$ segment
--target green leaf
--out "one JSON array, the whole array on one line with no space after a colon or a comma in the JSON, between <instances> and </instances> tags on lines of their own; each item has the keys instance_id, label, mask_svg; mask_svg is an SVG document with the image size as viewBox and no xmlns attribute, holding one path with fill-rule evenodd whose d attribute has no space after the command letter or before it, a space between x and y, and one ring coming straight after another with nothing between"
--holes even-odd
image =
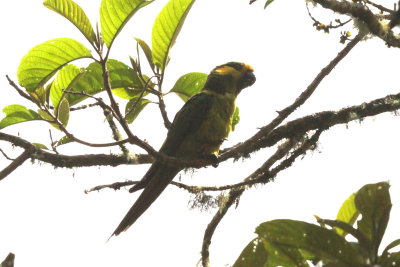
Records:
<instances>
[{"instance_id":1,"label":"green leaf","mask_svg":"<svg viewBox=\"0 0 400 267\"><path fill-rule=\"evenodd\" d=\"M146 42L138 38L134 38L137 42L141 48L144 53L149 64L152 69L154 70L154 65L152 55L151 49L150 48Z\"/></svg>"},{"instance_id":2,"label":"green leaf","mask_svg":"<svg viewBox=\"0 0 400 267\"><path fill-rule=\"evenodd\" d=\"M112 90L113 94L121 98L129 100L135 97L137 97L142 93L142 89L130 88L117 88ZM147 95L148 93L149 92L144 92L143 95Z\"/></svg>"},{"instance_id":3,"label":"green leaf","mask_svg":"<svg viewBox=\"0 0 400 267\"><path fill-rule=\"evenodd\" d=\"M112 44L116 37L129 20L138 10L147 5L153 1L137 0L102 0L100 8L100 23L103 39L106 45L110 48Z\"/></svg>"},{"instance_id":4,"label":"green leaf","mask_svg":"<svg viewBox=\"0 0 400 267\"><path fill-rule=\"evenodd\" d=\"M389 250L390 250L398 246L400 246L400 239L396 239L398 240L393 241L388 245L387 246L384 250L382 254L382 258L383 257L387 254L389 254Z\"/></svg>"},{"instance_id":5,"label":"green leaf","mask_svg":"<svg viewBox=\"0 0 400 267\"><path fill-rule=\"evenodd\" d=\"M90 95L94 95L104 90L104 85L102 68L100 64L96 62L89 64L89 66L81 70L81 74L69 84L67 89L71 91L80 92L84 92ZM129 67L125 64L117 60L109 59L107 62L107 67L109 72L109 76L111 88L136 88L141 90L143 88L143 84L137 75L137 73L133 71L133 69ZM66 97L69 102L71 106L76 104L82 101L87 98L86 96L73 94L67 94Z\"/></svg>"},{"instance_id":6,"label":"green leaf","mask_svg":"<svg viewBox=\"0 0 400 267\"><path fill-rule=\"evenodd\" d=\"M290 220L274 220L272 221L266 222L257 227L256 232L260 237L275 245L283 246L287 246L308 251L313 254L322 259L325 263L332 262L338 264L342 264L336 266L348 266L350 267L363 266L363 260L361 256L355 248L341 236L335 232L316 225L300 221Z\"/></svg>"},{"instance_id":7,"label":"green leaf","mask_svg":"<svg viewBox=\"0 0 400 267\"><path fill-rule=\"evenodd\" d=\"M46 88L41 86L32 92L28 92L28 93L35 101L41 105L44 105L47 101L48 92L49 88L47 85Z\"/></svg>"},{"instance_id":8,"label":"green leaf","mask_svg":"<svg viewBox=\"0 0 400 267\"><path fill-rule=\"evenodd\" d=\"M246 246L234 264L233 267L246 267L250 266L255 267L264 267L267 261L267 255L266 251L262 242L259 238L255 238Z\"/></svg>"},{"instance_id":9,"label":"green leaf","mask_svg":"<svg viewBox=\"0 0 400 267\"><path fill-rule=\"evenodd\" d=\"M91 53L87 48L77 41L69 38L61 38L48 41L34 47L23 57L20 63L17 74L19 83L21 86L25 87L27 91L32 92L37 88L44 85L61 67L72 61L80 58L91 57Z\"/></svg>"},{"instance_id":10,"label":"green leaf","mask_svg":"<svg viewBox=\"0 0 400 267\"><path fill-rule=\"evenodd\" d=\"M360 214L355 205L354 198L355 200L355 194L352 194L344 201L338 212L336 219L346 223L352 226L355 222ZM348 234L340 228L335 228L335 229L338 234L344 236Z\"/></svg>"},{"instance_id":11,"label":"green leaf","mask_svg":"<svg viewBox=\"0 0 400 267\"><path fill-rule=\"evenodd\" d=\"M74 65L70 64L69 64L65 66L57 73L57 75L53 81L50 90L50 98L53 104L53 106L57 108L64 94L64 90L69 90L70 88L69 89L70 84L74 81L81 72L79 68Z\"/></svg>"},{"instance_id":12,"label":"green leaf","mask_svg":"<svg viewBox=\"0 0 400 267\"><path fill-rule=\"evenodd\" d=\"M125 118L128 123L132 123L137 117L141 111L145 108L145 106L151 102L147 99L136 97L134 98L133 98L127 103L125 111Z\"/></svg>"},{"instance_id":13,"label":"green leaf","mask_svg":"<svg viewBox=\"0 0 400 267\"><path fill-rule=\"evenodd\" d=\"M63 137L57 141L55 142L54 146L56 147L66 144L73 142L73 140L72 140L67 136L65 136Z\"/></svg>"},{"instance_id":14,"label":"green leaf","mask_svg":"<svg viewBox=\"0 0 400 267\"><path fill-rule=\"evenodd\" d=\"M182 27L187 15L195 0L170 0L165 6L159 14L156 19L153 26L152 33L152 50L153 60L154 64L158 66L162 71L166 67L168 60L168 55Z\"/></svg>"},{"instance_id":15,"label":"green leaf","mask_svg":"<svg viewBox=\"0 0 400 267\"><path fill-rule=\"evenodd\" d=\"M264 6L264 9L268 7L273 1L274 3L274 0L267 0Z\"/></svg>"},{"instance_id":16,"label":"green leaf","mask_svg":"<svg viewBox=\"0 0 400 267\"><path fill-rule=\"evenodd\" d=\"M390 184L384 182L374 184L369 184L364 186L356 193L355 200L355 204L362 217L357 223L358 225L358 230L362 232L371 242L373 249L377 253L379 246L387 226L390 214L391 206L392 206L389 191Z\"/></svg>"},{"instance_id":17,"label":"green leaf","mask_svg":"<svg viewBox=\"0 0 400 267\"><path fill-rule=\"evenodd\" d=\"M173 87L170 91L171 92L176 93L182 100L186 102L189 98L196 94L200 92L202 88L203 88L208 76L207 74L198 72L192 72L186 74L182 76L178 79Z\"/></svg>"},{"instance_id":18,"label":"green leaf","mask_svg":"<svg viewBox=\"0 0 400 267\"><path fill-rule=\"evenodd\" d=\"M41 116L37 113L36 112L25 107L25 106L14 104L15 105L11 105L4 107L3 112L7 115L0 122L0 129L2 129L8 126L19 123L28 121L37 120L41 120Z\"/></svg>"},{"instance_id":19,"label":"green leaf","mask_svg":"<svg viewBox=\"0 0 400 267\"><path fill-rule=\"evenodd\" d=\"M382 255L379 259L379 265L375 265L375 266L384 267L395 267L400 266L400 252L395 252L391 253L388 253L384 255Z\"/></svg>"},{"instance_id":20,"label":"green leaf","mask_svg":"<svg viewBox=\"0 0 400 267\"><path fill-rule=\"evenodd\" d=\"M68 101L64 98L60 103L58 108L57 111L57 118L61 123L64 127L68 124L69 118L70 108L69 110L69 105Z\"/></svg>"},{"instance_id":21,"label":"green leaf","mask_svg":"<svg viewBox=\"0 0 400 267\"><path fill-rule=\"evenodd\" d=\"M44 149L49 150L47 146L43 144L39 143L32 143L32 144L41 149Z\"/></svg>"},{"instance_id":22,"label":"green leaf","mask_svg":"<svg viewBox=\"0 0 400 267\"><path fill-rule=\"evenodd\" d=\"M302 255L299 250L295 248L282 245L274 244L270 242L264 240L263 243L268 255L268 259L266 267L284 266L287 267L309 267L306 260Z\"/></svg>"},{"instance_id":23,"label":"green leaf","mask_svg":"<svg viewBox=\"0 0 400 267\"><path fill-rule=\"evenodd\" d=\"M236 126L240 121L240 114L239 109L236 105L233 115L231 125L232 131L234 131Z\"/></svg>"},{"instance_id":24,"label":"green leaf","mask_svg":"<svg viewBox=\"0 0 400 267\"><path fill-rule=\"evenodd\" d=\"M92 26L87 16L81 7L72 0L45 0L43 4L48 8L56 12L66 18L78 28L90 43L94 44L96 40L96 36Z\"/></svg>"},{"instance_id":25,"label":"green leaf","mask_svg":"<svg viewBox=\"0 0 400 267\"><path fill-rule=\"evenodd\" d=\"M38 113L42 119L49 123L49 124L58 130L61 130L60 126L56 123L51 122L54 121L54 120L51 115L50 115L45 111L40 109L39 111L38 109Z\"/></svg>"}]
</instances>

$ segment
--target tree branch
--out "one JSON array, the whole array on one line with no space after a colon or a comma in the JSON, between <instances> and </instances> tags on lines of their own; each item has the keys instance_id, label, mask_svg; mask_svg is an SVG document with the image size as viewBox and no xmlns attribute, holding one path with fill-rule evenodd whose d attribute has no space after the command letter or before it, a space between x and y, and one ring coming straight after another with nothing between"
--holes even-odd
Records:
<instances>
[{"instance_id":1,"label":"tree branch","mask_svg":"<svg viewBox=\"0 0 400 267\"><path fill-rule=\"evenodd\" d=\"M304 141L288 158L284 160L276 167L271 170L272 165L289 153L289 151L298 141L290 140L283 146L278 148L276 152L264 163L263 167L257 170L245 179L245 181L251 181L256 179L258 182L267 183L274 179L279 172L291 166L300 155L305 154L307 150L314 148L323 130L318 130L312 137ZM207 227L204 234L201 254L203 259L201 259L203 267L210 267L209 250L209 245L210 247L212 237L217 227L229 209L240 197L247 187L242 187L233 189L229 192L227 200L216 213Z\"/></svg>"},{"instance_id":2,"label":"tree branch","mask_svg":"<svg viewBox=\"0 0 400 267\"><path fill-rule=\"evenodd\" d=\"M238 158L242 156L246 153L249 154L263 148L272 146L284 139L289 139L316 129L328 129L334 125L343 124L356 120L360 120L369 116L375 116L387 112L393 112L400 109L400 93L395 95L391 95L358 105L345 108L338 111L324 111L290 121L270 132L270 134L261 137L255 141L250 139L243 142L252 144L251 150L245 146L236 147L225 149L229 152L222 153L219 162L232 158ZM115 155L97 154L72 156L60 155L48 152L35 146L28 141L19 137L0 132L0 140L6 141L24 149L34 147L36 152L30 158L49 163L57 167L75 167L104 166L116 166L124 164L141 164L153 162L153 156L146 154L138 154L131 156ZM180 159L166 156L157 152L157 156L167 164L198 168L211 165L212 162L205 160ZM210 191L215 189L209 188Z\"/></svg>"},{"instance_id":3,"label":"tree branch","mask_svg":"<svg viewBox=\"0 0 400 267\"><path fill-rule=\"evenodd\" d=\"M5 168L1 171L0 172L0 181L4 179L6 177L16 169L23 164L26 160L30 158L32 153L34 152L34 149L32 148L28 148L19 156L14 160Z\"/></svg>"},{"instance_id":4,"label":"tree branch","mask_svg":"<svg viewBox=\"0 0 400 267\"><path fill-rule=\"evenodd\" d=\"M388 27L384 27L380 21L377 15L376 15L364 5L348 1L326 0L313 0L317 3L323 7L331 10L338 13L342 14L349 15L363 22L368 28L369 32L385 41L387 45L395 47L400 47L400 39L395 36L392 31Z\"/></svg>"},{"instance_id":5,"label":"tree branch","mask_svg":"<svg viewBox=\"0 0 400 267\"><path fill-rule=\"evenodd\" d=\"M105 166L116 166L124 164L144 164L153 162L153 157L147 154L138 154L126 156L127 155L99 154L90 154L70 156L52 153L37 147L28 141L23 139L19 137L0 132L0 140L9 142L15 146L21 147L26 150L35 150L30 156L31 159L49 163L56 167L65 167L69 168L76 167Z\"/></svg>"}]
</instances>

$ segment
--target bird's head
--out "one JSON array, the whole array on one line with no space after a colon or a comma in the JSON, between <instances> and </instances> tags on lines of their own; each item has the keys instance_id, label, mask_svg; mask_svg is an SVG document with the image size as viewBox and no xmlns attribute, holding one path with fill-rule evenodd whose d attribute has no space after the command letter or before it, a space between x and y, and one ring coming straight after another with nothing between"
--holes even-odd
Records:
<instances>
[{"instance_id":1,"label":"bird's head","mask_svg":"<svg viewBox=\"0 0 400 267\"><path fill-rule=\"evenodd\" d=\"M256 80L253 68L247 64L236 62L228 62L228 63L215 67L211 72L208 77L205 85L203 90L208 90L223 94L228 93L232 93L238 95L241 91L241 90L254 84Z\"/></svg>"}]
</instances>

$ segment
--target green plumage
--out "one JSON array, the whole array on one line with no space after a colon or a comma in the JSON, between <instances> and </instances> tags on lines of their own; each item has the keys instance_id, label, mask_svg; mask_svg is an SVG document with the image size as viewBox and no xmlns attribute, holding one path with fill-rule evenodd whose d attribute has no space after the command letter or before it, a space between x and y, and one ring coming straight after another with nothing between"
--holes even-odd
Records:
<instances>
[{"instance_id":1,"label":"green plumage","mask_svg":"<svg viewBox=\"0 0 400 267\"><path fill-rule=\"evenodd\" d=\"M193 159L200 158L208 158L217 155L220 146L231 130L232 118L235 108L235 103L236 97L242 89L251 85L255 82L255 78L252 67L242 63L232 62L216 67L210 74L204 87L201 92L190 98L176 115L168 132L167 137L159 151L172 157ZM145 175L140 182L130 189L130 193L144 188L142 193L112 235L116 235L130 227L156 199L179 172L181 168L167 165L156 160Z\"/></svg>"}]
</instances>

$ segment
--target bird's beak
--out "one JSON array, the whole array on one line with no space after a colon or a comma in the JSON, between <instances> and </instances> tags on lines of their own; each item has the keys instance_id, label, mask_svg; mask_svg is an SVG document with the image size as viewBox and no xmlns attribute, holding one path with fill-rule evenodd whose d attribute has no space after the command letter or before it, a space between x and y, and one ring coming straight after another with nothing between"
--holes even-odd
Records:
<instances>
[{"instance_id":1,"label":"bird's beak","mask_svg":"<svg viewBox=\"0 0 400 267\"><path fill-rule=\"evenodd\" d=\"M256 78L253 71L247 71L243 76L238 86L238 92L239 94L241 90L254 84L256 80Z\"/></svg>"}]
</instances>

